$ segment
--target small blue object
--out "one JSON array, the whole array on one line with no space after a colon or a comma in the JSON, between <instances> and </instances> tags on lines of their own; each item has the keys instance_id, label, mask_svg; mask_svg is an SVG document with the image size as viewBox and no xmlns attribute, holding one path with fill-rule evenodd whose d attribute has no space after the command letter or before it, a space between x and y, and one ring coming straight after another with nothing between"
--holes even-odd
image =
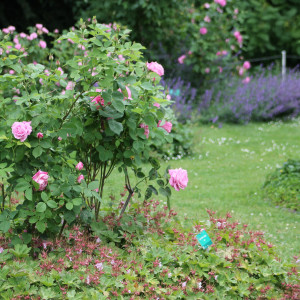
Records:
<instances>
[{"instance_id":1,"label":"small blue object","mask_svg":"<svg viewBox=\"0 0 300 300\"><path fill-rule=\"evenodd\" d=\"M201 246L205 249L206 249L211 245L213 244L210 238L205 230L202 230L204 231L200 231L202 232L198 234L197 235L196 237Z\"/></svg>"}]
</instances>

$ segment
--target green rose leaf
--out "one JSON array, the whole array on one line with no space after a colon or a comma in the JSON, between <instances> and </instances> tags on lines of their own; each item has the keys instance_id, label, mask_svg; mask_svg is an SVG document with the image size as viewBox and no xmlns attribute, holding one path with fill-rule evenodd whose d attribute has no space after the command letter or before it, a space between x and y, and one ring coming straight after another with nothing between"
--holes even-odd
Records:
<instances>
[{"instance_id":1,"label":"green rose leaf","mask_svg":"<svg viewBox=\"0 0 300 300\"><path fill-rule=\"evenodd\" d=\"M112 119L108 120L109 127L112 131L118 135L121 135L119 134L123 131L123 127L122 123L116 121Z\"/></svg>"},{"instance_id":2,"label":"green rose leaf","mask_svg":"<svg viewBox=\"0 0 300 300\"><path fill-rule=\"evenodd\" d=\"M43 202L39 202L36 206L36 212L40 212L41 213L45 211L46 209L46 204Z\"/></svg>"}]
</instances>

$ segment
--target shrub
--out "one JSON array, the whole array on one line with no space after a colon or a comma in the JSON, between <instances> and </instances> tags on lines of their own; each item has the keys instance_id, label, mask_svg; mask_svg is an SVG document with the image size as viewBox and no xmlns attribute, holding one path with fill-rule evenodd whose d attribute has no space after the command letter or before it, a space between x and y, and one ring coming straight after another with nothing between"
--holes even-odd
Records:
<instances>
[{"instance_id":1,"label":"shrub","mask_svg":"<svg viewBox=\"0 0 300 300\"><path fill-rule=\"evenodd\" d=\"M300 293L295 264L281 262L272 245L265 240L263 233L249 230L247 226L230 220L230 214L223 218L216 217L214 212L208 211L210 218L205 222L195 222L193 226L185 225L176 217L176 213L156 201L132 202L130 209L121 219L117 217L122 206L114 206L106 212L102 211L103 221L93 223L92 227L96 235L92 236L77 226L67 229L65 238L54 241L35 240L35 247L40 249L36 259L31 259L28 254L30 250L27 246L19 245L13 248L9 246L10 240L2 237L0 241L1 286L1 296L5 299L35 299L39 296L44 299L56 298L79 299L117 299L122 297L126 299L155 299L159 298L174 299L272 299L297 299ZM214 243L209 250L202 249L194 236L205 228Z\"/></svg>"},{"instance_id":2,"label":"shrub","mask_svg":"<svg viewBox=\"0 0 300 300\"><path fill-rule=\"evenodd\" d=\"M7 232L13 222L19 233L25 229L28 240L41 233L50 236L61 234L65 225L73 223L78 215L89 214L98 220L106 180L116 167L124 176L124 181L129 193L127 204L134 192L140 194L139 186L131 186L127 170L132 170L141 182L146 180L149 184L145 196L146 200L158 190L147 180L156 180L161 178L158 172L159 160L149 157L151 141L165 140L168 133L158 122L167 122L166 108L170 102L163 96L159 75L163 75L163 67L157 63L146 63L142 61L142 45L128 41L128 30L123 31L115 24L110 26L97 24L95 19L91 24L80 23L80 29L74 29L59 37L50 53L41 35L48 31L39 23L30 35L16 33L12 25L0 37L0 89L1 93L0 110L0 145L2 196L2 209L0 230ZM24 199L15 211L9 208L7 204L16 190ZM159 180L159 189L169 198L171 190L166 186L167 181ZM148 159L152 166L149 174L143 173L142 159ZM153 104L160 103L160 109Z\"/></svg>"},{"instance_id":3,"label":"shrub","mask_svg":"<svg viewBox=\"0 0 300 300\"><path fill-rule=\"evenodd\" d=\"M263 192L265 197L270 200L277 205L289 208L298 211L300 208L300 160L291 160L291 159L284 163L282 167L277 169L276 171L268 175L266 180L263 186Z\"/></svg>"},{"instance_id":4,"label":"shrub","mask_svg":"<svg viewBox=\"0 0 300 300\"><path fill-rule=\"evenodd\" d=\"M274 74L265 69L263 69L255 75L249 78L249 82L236 78L226 81L223 85L214 87L205 91L199 105L199 110L202 120L216 122L216 120L237 123L247 123L250 121L267 121L282 118L292 118L297 116L300 111L300 73L296 70L289 70L284 81L279 73Z\"/></svg>"}]
</instances>

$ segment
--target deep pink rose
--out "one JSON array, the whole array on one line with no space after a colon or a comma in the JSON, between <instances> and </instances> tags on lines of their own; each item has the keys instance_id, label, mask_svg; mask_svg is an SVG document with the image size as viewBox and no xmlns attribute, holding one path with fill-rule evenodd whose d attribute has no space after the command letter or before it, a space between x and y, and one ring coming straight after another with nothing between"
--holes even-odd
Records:
<instances>
[{"instance_id":1,"label":"deep pink rose","mask_svg":"<svg viewBox=\"0 0 300 300\"><path fill-rule=\"evenodd\" d=\"M32 177L33 180L39 184L39 191L41 191L45 189L48 183L48 179L49 177L48 172L44 172L40 170Z\"/></svg>"},{"instance_id":2,"label":"deep pink rose","mask_svg":"<svg viewBox=\"0 0 300 300\"><path fill-rule=\"evenodd\" d=\"M40 139L44 138L43 137L43 133L39 132L37 134L37 138Z\"/></svg>"},{"instance_id":3,"label":"deep pink rose","mask_svg":"<svg viewBox=\"0 0 300 300\"><path fill-rule=\"evenodd\" d=\"M79 170L83 169L84 166L82 162L80 162L76 165L76 169Z\"/></svg>"},{"instance_id":4,"label":"deep pink rose","mask_svg":"<svg viewBox=\"0 0 300 300\"><path fill-rule=\"evenodd\" d=\"M215 3L217 3L223 7L226 6L226 0L215 0Z\"/></svg>"},{"instance_id":5,"label":"deep pink rose","mask_svg":"<svg viewBox=\"0 0 300 300\"><path fill-rule=\"evenodd\" d=\"M171 175L169 182L172 187L174 187L175 190L178 191L181 189L185 189L185 186L186 188L188 182L188 178L187 171L181 168L177 169L170 169L169 172L170 177Z\"/></svg>"},{"instance_id":6,"label":"deep pink rose","mask_svg":"<svg viewBox=\"0 0 300 300\"><path fill-rule=\"evenodd\" d=\"M207 34L207 28L205 27L201 27L199 31L200 33L200 34L204 35Z\"/></svg>"},{"instance_id":7,"label":"deep pink rose","mask_svg":"<svg viewBox=\"0 0 300 300\"><path fill-rule=\"evenodd\" d=\"M84 176L82 174L78 176L77 181L79 183L81 183L82 180L84 180Z\"/></svg>"},{"instance_id":8,"label":"deep pink rose","mask_svg":"<svg viewBox=\"0 0 300 300\"><path fill-rule=\"evenodd\" d=\"M156 62L154 62L148 63L147 61L147 66L148 70L149 70L156 73L160 76L163 76L164 74L164 70L163 66Z\"/></svg>"},{"instance_id":9,"label":"deep pink rose","mask_svg":"<svg viewBox=\"0 0 300 300\"><path fill-rule=\"evenodd\" d=\"M30 134L32 132L31 121L28 122L24 121L22 122L14 122L11 128L12 128L12 132L15 138L21 140L19 141L24 142Z\"/></svg>"},{"instance_id":10,"label":"deep pink rose","mask_svg":"<svg viewBox=\"0 0 300 300\"><path fill-rule=\"evenodd\" d=\"M186 57L186 55L183 55L178 58L178 62L181 64L183 64Z\"/></svg>"},{"instance_id":11,"label":"deep pink rose","mask_svg":"<svg viewBox=\"0 0 300 300\"><path fill-rule=\"evenodd\" d=\"M143 124L140 124L140 127L144 129L144 134L148 140L149 137L149 133L150 133L148 125L144 124L146 123L141 123Z\"/></svg>"},{"instance_id":12,"label":"deep pink rose","mask_svg":"<svg viewBox=\"0 0 300 300\"><path fill-rule=\"evenodd\" d=\"M99 95L95 97L96 98L91 97L92 100L90 101L95 104L101 104L103 107L104 105L104 99ZM99 109L100 107L100 105L97 105L97 107L95 108Z\"/></svg>"},{"instance_id":13,"label":"deep pink rose","mask_svg":"<svg viewBox=\"0 0 300 300\"><path fill-rule=\"evenodd\" d=\"M247 70L251 68L251 65L249 61L245 61L243 65L243 68Z\"/></svg>"},{"instance_id":14,"label":"deep pink rose","mask_svg":"<svg viewBox=\"0 0 300 300\"><path fill-rule=\"evenodd\" d=\"M160 127L164 129L169 133L171 132L172 127L172 123L170 122L165 122L164 125L160 126L161 120L159 120L157 127Z\"/></svg>"}]
</instances>

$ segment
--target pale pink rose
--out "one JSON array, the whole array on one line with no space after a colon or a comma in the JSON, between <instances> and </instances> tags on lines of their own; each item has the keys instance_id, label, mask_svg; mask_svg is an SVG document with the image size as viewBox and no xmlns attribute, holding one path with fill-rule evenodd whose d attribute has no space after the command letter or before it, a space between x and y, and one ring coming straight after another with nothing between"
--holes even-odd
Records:
<instances>
[{"instance_id":1,"label":"pale pink rose","mask_svg":"<svg viewBox=\"0 0 300 300\"><path fill-rule=\"evenodd\" d=\"M243 40L243 38L239 31L235 31L234 34L234 35L237 40L239 44L242 44Z\"/></svg>"},{"instance_id":2,"label":"pale pink rose","mask_svg":"<svg viewBox=\"0 0 300 300\"><path fill-rule=\"evenodd\" d=\"M74 41L69 38L67 40L72 44L74 44Z\"/></svg>"},{"instance_id":3,"label":"pale pink rose","mask_svg":"<svg viewBox=\"0 0 300 300\"><path fill-rule=\"evenodd\" d=\"M227 55L229 53L225 50L223 50L222 53L223 56Z\"/></svg>"},{"instance_id":4,"label":"pale pink rose","mask_svg":"<svg viewBox=\"0 0 300 300\"><path fill-rule=\"evenodd\" d=\"M149 137L149 132L150 134L148 125L144 124L146 123L141 123L143 124L140 124L140 127L144 129L144 134L148 140Z\"/></svg>"},{"instance_id":5,"label":"pale pink rose","mask_svg":"<svg viewBox=\"0 0 300 300\"><path fill-rule=\"evenodd\" d=\"M12 128L12 132L15 138L21 140L19 141L24 142L31 133L32 132L31 121L27 122L28 121L25 121L21 122L14 122L11 128Z\"/></svg>"},{"instance_id":6,"label":"pale pink rose","mask_svg":"<svg viewBox=\"0 0 300 300\"><path fill-rule=\"evenodd\" d=\"M169 100L171 100L171 96L168 94L167 96L166 94L166 99Z\"/></svg>"},{"instance_id":7,"label":"pale pink rose","mask_svg":"<svg viewBox=\"0 0 300 300\"><path fill-rule=\"evenodd\" d=\"M222 6L222 7L226 6L226 0L215 0L215 4L216 3Z\"/></svg>"},{"instance_id":8,"label":"pale pink rose","mask_svg":"<svg viewBox=\"0 0 300 300\"><path fill-rule=\"evenodd\" d=\"M186 55L181 55L178 59L179 64L183 64L186 57Z\"/></svg>"},{"instance_id":9,"label":"pale pink rose","mask_svg":"<svg viewBox=\"0 0 300 300\"><path fill-rule=\"evenodd\" d=\"M80 161L76 166L77 171L78 170L82 170L84 166L82 162Z\"/></svg>"},{"instance_id":10,"label":"pale pink rose","mask_svg":"<svg viewBox=\"0 0 300 300\"><path fill-rule=\"evenodd\" d=\"M39 82L42 86L43 84L43 79L41 78L40 77Z\"/></svg>"},{"instance_id":11,"label":"pale pink rose","mask_svg":"<svg viewBox=\"0 0 300 300\"><path fill-rule=\"evenodd\" d=\"M69 81L66 87L66 90L73 90L75 87L75 82Z\"/></svg>"},{"instance_id":12,"label":"pale pink rose","mask_svg":"<svg viewBox=\"0 0 300 300\"><path fill-rule=\"evenodd\" d=\"M37 24L35 25L37 29L42 30L43 26L42 24Z\"/></svg>"},{"instance_id":13,"label":"pale pink rose","mask_svg":"<svg viewBox=\"0 0 300 300\"><path fill-rule=\"evenodd\" d=\"M44 172L40 170L32 177L33 180L39 184L39 191L43 191L46 187L48 183L48 179L49 177L48 172Z\"/></svg>"},{"instance_id":14,"label":"pale pink rose","mask_svg":"<svg viewBox=\"0 0 300 300\"><path fill-rule=\"evenodd\" d=\"M210 4L209 3L205 3L204 6L207 10L208 9L210 8Z\"/></svg>"},{"instance_id":15,"label":"pale pink rose","mask_svg":"<svg viewBox=\"0 0 300 300\"><path fill-rule=\"evenodd\" d=\"M158 103L154 103L153 106L160 108L160 104Z\"/></svg>"},{"instance_id":16,"label":"pale pink rose","mask_svg":"<svg viewBox=\"0 0 300 300\"><path fill-rule=\"evenodd\" d=\"M210 23L211 21L210 17L209 16L205 16L204 21Z\"/></svg>"},{"instance_id":17,"label":"pale pink rose","mask_svg":"<svg viewBox=\"0 0 300 300\"><path fill-rule=\"evenodd\" d=\"M43 48L43 49L47 47L47 46L46 42L41 40L38 45L39 45L39 47Z\"/></svg>"},{"instance_id":18,"label":"pale pink rose","mask_svg":"<svg viewBox=\"0 0 300 300\"><path fill-rule=\"evenodd\" d=\"M43 33L48 34L49 32L49 30L47 28L43 27L42 29Z\"/></svg>"},{"instance_id":19,"label":"pale pink rose","mask_svg":"<svg viewBox=\"0 0 300 300\"><path fill-rule=\"evenodd\" d=\"M57 70L59 71L59 75L63 75L64 73L63 69L60 67L58 67Z\"/></svg>"},{"instance_id":20,"label":"pale pink rose","mask_svg":"<svg viewBox=\"0 0 300 300\"><path fill-rule=\"evenodd\" d=\"M170 169L169 172L170 178L169 182L172 187L174 187L175 190L178 191L181 189L185 189L187 187L188 179L187 171L181 168L177 169Z\"/></svg>"},{"instance_id":21,"label":"pale pink rose","mask_svg":"<svg viewBox=\"0 0 300 300\"><path fill-rule=\"evenodd\" d=\"M192 55L193 52L190 50L188 51L188 55Z\"/></svg>"},{"instance_id":22,"label":"pale pink rose","mask_svg":"<svg viewBox=\"0 0 300 300\"><path fill-rule=\"evenodd\" d=\"M3 53L3 49L1 47L0 49L0 55L4 54Z\"/></svg>"},{"instance_id":23,"label":"pale pink rose","mask_svg":"<svg viewBox=\"0 0 300 300\"><path fill-rule=\"evenodd\" d=\"M16 28L14 26L10 26L6 29L10 30L8 31L12 33L14 32Z\"/></svg>"},{"instance_id":24,"label":"pale pink rose","mask_svg":"<svg viewBox=\"0 0 300 300\"><path fill-rule=\"evenodd\" d=\"M237 10L236 8L234 11L235 14L238 14L239 12L238 8Z\"/></svg>"},{"instance_id":25,"label":"pale pink rose","mask_svg":"<svg viewBox=\"0 0 300 300\"><path fill-rule=\"evenodd\" d=\"M240 68L239 71L239 76L243 76L244 72L244 68Z\"/></svg>"},{"instance_id":26,"label":"pale pink rose","mask_svg":"<svg viewBox=\"0 0 300 300\"><path fill-rule=\"evenodd\" d=\"M13 40L13 41L15 44L19 44L18 36L15 36Z\"/></svg>"},{"instance_id":27,"label":"pale pink rose","mask_svg":"<svg viewBox=\"0 0 300 300\"><path fill-rule=\"evenodd\" d=\"M82 174L78 176L77 181L79 183L81 183L82 180L84 180L84 176Z\"/></svg>"},{"instance_id":28,"label":"pale pink rose","mask_svg":"<svg viewBox=\"0 0 300 300\"><path fill-rule=\"evenodd\" d=\"M59 136L58 139L60 142L62 139L62 137Z\"/></svg>"},{"instance_id":29,"label":"pale pink rose","mask_svg":"<svg viewBox=\"0 0 300 300\"><path fill-rule=\"evenodd\" d=\"M219 66L218 69L219 67L219 73L222 73L223 72L223 68Z\"/></svg>"},{"instance_id":30,"label":"pale pink rose","mask_svg":"<svg viewBox=\"0 0 300 300\"><path fill-rule=\"evenodd\" d=\"M163 76L164 74L164 70L163 66L156 62L154 62L148 63L147 61L147 65L146 63L148 70L149 70L156 73L160 76Z\"/></svg>"},{"instance_id":31,"label":"pale pink rose","mask_svg":"<svg viewBox=\"0 0 300 300\"><path fill-rule=\"evenodd\" d=\"M206 74L210 73L210 68L205 68L205 73L208 73Z\"/></svg>"},{"instance_id":32,"label":"pale pink rose","mask_svg":"<svg viewBox=\"0 0 300 300\"><path fill-rule=\"evenodd\" d=\"M172 127L172 123L170 122L165 122L164 125L160 126L161 122L161 120L159 120L157 127L160 127L164 129L169 133L171 132Z\"/></svg>"},{"instance_id":33,"label":"pale pink rose","mask_svg":"<svg viewBox=\"0 0 300 300\"><path fill-rule=\"evenodd\" d=\"M21 34L20 32L20 37L22 38L26 38L28 36L26 34L22 32Z\"/></svg>"},{"instance_id":34,"label":"pale pink rose","mask_svg":"<svg viewBox=\"0 0 300 300\"><path fill-rule=\"evenodd\" d=\"M10 70L9 73L10 74L12 75L16 73L15 72L14 70Z\"/></svg>"},{"instance_id":35,"label":"pale pink rose","mask_svg":"<svg viewBox=\"0 0 300 300\"><path fill-rule=\"evenodd\" d=\"M120 61L124 61L126 59L122 56L124 55L118 55L118 57Z\"/></svg>"},{"instance_id":36,"label":"pale pink rose","mask_svg":"<svg viewBox=\"0 0 300 300\"><path fill-rule=\"evenodd\" d=\"M27 36L28 41L29 40L33 40L37 38L38 37L36 32L31 33L29 36Z\"/></svg>"},{"instance_id":37,"label":"pale pink rose","mask_svg":"<svg viewBox=\"0 0 300 300\"><path fill-rule=\"evenodd\" d=\"M15 47L18 51L19 50L22 48L21 44L16 44Z\"/></svg>"},{"instance_id":38,"label":"pale pink rose","mask_svg":"<svg viewBox=\"0 0 300 300\"><path fill-rule=\"evenodd\" d=\"M247 70L251 68L251 65L249 61L245 61L243 65L243 68Z\"/></svg>"},{"instance_id":39,"label":"pale pink rose","mask_svg":"<svg viewBox=\"0 0 300 300\"><path fill-rule=\"evenodd\" d=\"M2 29L3 33L8 34L10 33L8 29L9 28L4 28Z\"/></svg>"},{"instance_id":40,"label":"pale pink rose","mask_svg":"<svg viewBox=\"0 0 300 300\"><path fill-rule=\"evenodd\" d=\"M250 77L246 77L242 82L245 84L248 84L251 80L251 78Z\"/></svg>"},{"instance_id":41,"label":"pale pink rose","mask_svg":"<svg viewBox=\"0 0 300 300\"><path fill-rule=\"evenodd\" d=\"M201 27L199 31L200 33L200 34L204 35L207 34L207 28L205 27Z\"/></svg>"},{"instance_id":42,"label":"pale pink rose","mask_svg":"<svg viewBox=\"0 0 300 300\"><path fill-rule=\"evenodd\" d=\"M56 29L55 28L54 33L58 34L56 33L59 33L59 31L60 30Z\"/></svg>"},{"instance_id":43,"label":"pale pink rose","mask_svg":"<svg viewBox=\"0 0 300 300\"><path fill-rule=\"evenodd\" d=\"M44 138L43 137L43 133L39 132L37 134L37 138L40 139Z\"/></svg>"}]
</instances>

